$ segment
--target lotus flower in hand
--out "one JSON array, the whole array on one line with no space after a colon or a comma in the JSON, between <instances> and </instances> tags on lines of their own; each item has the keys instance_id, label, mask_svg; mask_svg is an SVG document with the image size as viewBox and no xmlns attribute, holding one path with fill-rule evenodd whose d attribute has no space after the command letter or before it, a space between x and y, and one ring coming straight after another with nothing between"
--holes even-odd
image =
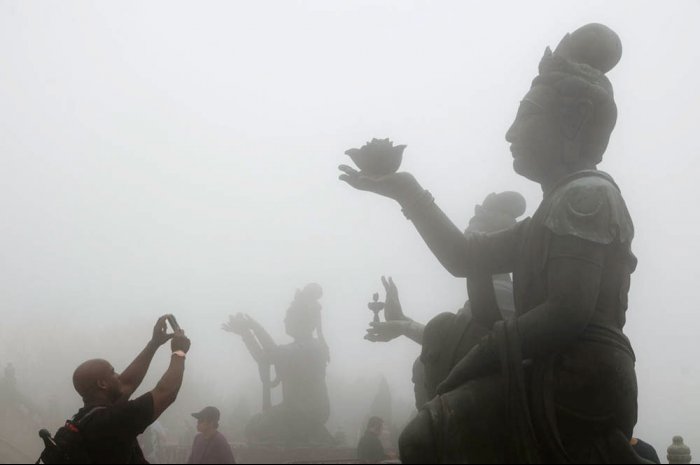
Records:
<instances>
[{"instance_id":1,"label":"lotus flower in hand","mask_svg":"<svg viewBox=\"0 0 700 465\"><path fill-rule=\"evenodd\" d=\"M401 164L404 150L407 145L399 145L395 146L391 140L387 139L378 139L374 138L359 149L355 148L347 150L345 153L350 156L353 161L361 171L364 174L372 176L385 176L397 172Z\"/></svg>"}]
</instances>

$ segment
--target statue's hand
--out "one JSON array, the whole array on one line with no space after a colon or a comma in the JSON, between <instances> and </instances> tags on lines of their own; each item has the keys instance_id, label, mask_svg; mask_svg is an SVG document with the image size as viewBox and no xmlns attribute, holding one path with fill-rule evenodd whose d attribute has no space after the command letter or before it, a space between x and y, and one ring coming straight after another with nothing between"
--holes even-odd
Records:
<instances>
[{"instance_id":1,"label":"statue's hand","mask_svg":"<svg viewBox=\"0 0 700 465\"><path fill-rule=\"evenodd\" d=\"M408 323L408 321L386 321L388 322L371 323L366 335L365 334L365 339L372 342L388 342L405 334Z\"/></svg>"},{"instance_id":2,"label":"statue's hand","mask_svg":"<svg viewBox=\"0 0 700 465\"><path fill-rule=\"evenodd\" d=\"M383 276L381 279L386 292L385 307L384 309L385 313L385 317L387 321L404 321L409 319L404 315L399 298L398 289L391 277L387 278Z\"/></svg>"},{"instance_id":3,"label":"statue's hand","mask_svg":"<svg viewBox=\"0 0 700 465\"><path fill-rule=\"evenodd\" d=\"M339 175L340 180L344 181L356 189L371 192L396 200L402 204L408 203L422 192L421 188L414 176L409 173L403 172L394 173L384 176L371 176L363 173L347 165L340 165L339 168L344 174Z\"/></svg>"},{"instance_id":4,"label":"statue's hand","mask_svg":"<svg viewBox=\"0 0 700 465\"><path fill-rule=\"evenodd\" d=\"M244 314L239 313L235 316L231 315L229 317L229 321L221 326L223 330L237 335L242 335L246 331L250 329L250 326Z\"/></svg>"}]
</instances>

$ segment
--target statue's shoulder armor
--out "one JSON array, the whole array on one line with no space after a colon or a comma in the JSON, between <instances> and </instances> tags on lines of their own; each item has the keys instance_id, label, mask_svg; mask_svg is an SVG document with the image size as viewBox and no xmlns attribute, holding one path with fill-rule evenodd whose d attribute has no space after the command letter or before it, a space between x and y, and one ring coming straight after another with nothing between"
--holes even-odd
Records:
<instances>
[{"instance_id":1,"label":"statue's shoulder armor","mask_svg":"<svg viewBox=\"0 0 700 465\"><path fill-rule=\"evenodd\" d=\"M549 199L544 225L556 235L571 235L593 242L607 245L617 241L621 243L630 243L634 235L633 223L620 191L612 178L605 173L597 171L585 171L576 175L553 191Z\"/></svg>"}]
</instances>

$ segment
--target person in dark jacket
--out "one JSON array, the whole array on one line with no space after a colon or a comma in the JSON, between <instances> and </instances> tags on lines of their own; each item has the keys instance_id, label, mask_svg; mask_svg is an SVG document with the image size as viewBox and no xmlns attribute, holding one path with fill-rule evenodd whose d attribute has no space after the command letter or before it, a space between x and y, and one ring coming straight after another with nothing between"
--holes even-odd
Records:
<instances>
[{"instance_id":1,"label":"person in dark jacket","mask_svg":"<svg viewBox=\"0 0 700 465\"><path fill-rule=\"evenodd\" d=\"M660 464L661 463L655 448L651 445L635 437L633 437L630 442L631 445L637 455L644 459L656 464Z\"/></svg>"},{"instance_id":2,"label":"person in dark jacket","mask_svg":"<svg viewBox=\"0 0 700 465\"><path fill-rule=\"evenodd\" d=\"M380 440L380 435L383 428L383 419L376 417L372 417L369 421L366 431L359 443L357 452L359 460L372 463L377 463L388 458L385 452L382 444Z\"/></svg>"},{"instance_id":3,"label":"person in dark jacket","mask_svg":"<svg viewBox=\"0 0 700 465\"><path fill-rule=\"evenodd\" d=\"M192 414L193 417L198 420L197 429L199 433L195 438L188 464L236 464L234 456L231 448L226 438L218 431L220 416L220 411L214 407L206 407L201 412Z\"/></svg>"}]
</instances>

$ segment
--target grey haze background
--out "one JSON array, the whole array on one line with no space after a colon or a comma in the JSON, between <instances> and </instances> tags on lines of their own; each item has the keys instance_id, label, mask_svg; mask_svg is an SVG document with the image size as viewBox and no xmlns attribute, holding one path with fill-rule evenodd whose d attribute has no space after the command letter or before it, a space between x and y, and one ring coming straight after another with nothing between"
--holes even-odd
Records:
<instances>
[{"instance_id":1,"label":"grey haze background","mask_svg":"<svg viewBox=\"0 0 700 465\"><path fill-rule=\"evenodd\" d=\"M394 203L352 190L337 180L337 165L348 161L342 152L373 137L389 137L408 145L403 168L414 173L456 222L464 226L475 204L492 191L519 190L527 196L531 213L542 196L537 186L514 175L504 134L535 72L545 47L586 22L603 22L618 31L625 47L622 61L611 74L621 115L602 168L616 176L637 225L635 251L641 263L633 278L627 330L638 356L640 418L637 433L663 451L674 434L683 434L691 447L700 448L700 384L696 264L700 256L697 238L698 162L700 3L696 1L485 2L396 0L374 1L306 0L229 2L131 1L0 1L0 364L15 362L21 387L40 405L53 404L64 418L79 404L69 382L73 367L86 358L101 356L122 369L148 339L153 321L163 312L175 312L193 341L185 389L175 411L188 413L208 404L246 397L256 411L259 405L257 371L240 341L218 329L229 313L245 311L259 319L279 342L285 342L282 320L295 289L313 280L323 284L325 329L332 352L329 380L335 412L329 427L355 428L350 411L366 411L382 374L386 376L400 409L398 423L409 417L412 398L409 368L420 349L408 341L376 346L361 340L371 314L365 307L383 274L395 276L406 312L418 320L461 307L466 295L463 281L452 278L437 263ZM160 353L144 389L155 384L168 359Z\"/></svg>"}]
</instances>

